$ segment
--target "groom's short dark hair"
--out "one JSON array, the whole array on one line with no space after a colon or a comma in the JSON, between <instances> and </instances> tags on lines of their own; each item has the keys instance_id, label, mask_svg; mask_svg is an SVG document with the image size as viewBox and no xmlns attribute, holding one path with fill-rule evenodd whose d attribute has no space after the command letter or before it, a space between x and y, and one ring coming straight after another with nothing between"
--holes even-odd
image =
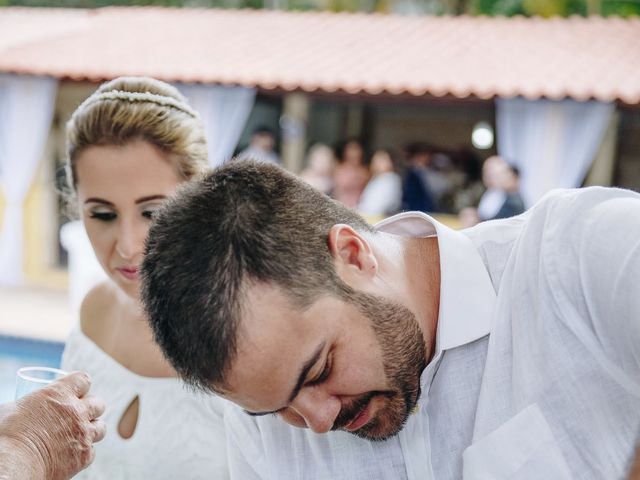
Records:
<instances>
[{"instance_id":1,"label":"groom's short dark hair","mask_svg":"<svg viewBox=\"0 0 640 480\"><path fill-rule=\"evenodd\" d=\"M247 282L264 282L276 284L301 308L310 305L319 295L331 293L340 295L346 287L337 276L327 241L331 226L344 222L360 232L373 232L372 227L356 213L321 193L278 166L263 162L233 161L200 179L187 184L163 208L151 226L142 270L143 278L142 297L157 341L174 368L190 384L202 390L224 391L225 377L235 356L239 322Z\"/></svg>"}]
</instances>

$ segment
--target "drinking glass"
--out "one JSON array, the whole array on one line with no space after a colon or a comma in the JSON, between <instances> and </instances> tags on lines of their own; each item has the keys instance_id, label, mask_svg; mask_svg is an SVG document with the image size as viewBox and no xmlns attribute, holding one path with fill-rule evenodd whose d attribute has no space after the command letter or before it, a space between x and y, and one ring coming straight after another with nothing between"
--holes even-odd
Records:
<instances>
[{"instance_id":1,"label":"drinking glass","mask_svg":"<svg viewBox=\"0 0 640 480\"><path fill-rule=\"evenodd\" d=\"M68 374L66 372L57 368L45 367L24 367L17 371L15 400L17 400L30 393L37 390L62 377Z\"/></svg>"}]
</instances>

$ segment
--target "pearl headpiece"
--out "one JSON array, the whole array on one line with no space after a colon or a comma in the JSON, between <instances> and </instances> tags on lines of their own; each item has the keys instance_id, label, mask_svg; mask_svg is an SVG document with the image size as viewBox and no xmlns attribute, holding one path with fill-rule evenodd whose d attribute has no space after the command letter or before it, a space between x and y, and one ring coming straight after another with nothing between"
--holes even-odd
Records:
<instances>
[{"instance_id":1,"label":"pearl headpiece","mask_svg":"<svg viewBox=\"0 0 640 480\"><path fill-rule=\"evenodd\" d=\"M104 100L121 100L133 103L138 102L145 102L154 103L161 106L171 107L181 111L195 118L199 118L198 114L194 109L172 97L145 92L131 92L119 90L111 90L90 96L81 106L79 111L91 104Z\"/></svg>"}]
</instances>

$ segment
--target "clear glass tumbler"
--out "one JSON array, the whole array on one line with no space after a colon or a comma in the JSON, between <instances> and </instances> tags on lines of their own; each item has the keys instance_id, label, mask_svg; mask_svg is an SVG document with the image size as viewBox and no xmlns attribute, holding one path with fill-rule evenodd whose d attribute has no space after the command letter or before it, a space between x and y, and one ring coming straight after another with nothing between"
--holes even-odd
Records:
<instances>
[{"instance_id":1,"label":"clear glass tumbler","mask_svg":"<svg viewBox=\"0 0 640 480\"><path fill-rule=\"evenodd\" d=\"M19 369L17 372L16 383L16 390L15 399L17 400L30 393L37 390L62 377L68 373L59 369L48 367L25 367Z\"/></svg>"}]
</instances>

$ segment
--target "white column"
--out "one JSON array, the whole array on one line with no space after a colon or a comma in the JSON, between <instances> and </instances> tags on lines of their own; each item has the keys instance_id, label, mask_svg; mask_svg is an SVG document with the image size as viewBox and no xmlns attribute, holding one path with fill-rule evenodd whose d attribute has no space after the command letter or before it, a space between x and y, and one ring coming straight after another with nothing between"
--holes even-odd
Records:
<instances>
[{"instance_id":1,"label":"white column","mask_svg":"<svg viewBox=\"0 0 640 480\"><path fill-rule=\"evenodd\" d=\"M286 168L293 172L298 173L302 170L306 147L306 132L308 123L310 107L310 102L307 94L297 93L293 93L285 96L283 104L283 114L280 123L282 131L282 153L283 163Z\"/></svg>"}]
</instances>

